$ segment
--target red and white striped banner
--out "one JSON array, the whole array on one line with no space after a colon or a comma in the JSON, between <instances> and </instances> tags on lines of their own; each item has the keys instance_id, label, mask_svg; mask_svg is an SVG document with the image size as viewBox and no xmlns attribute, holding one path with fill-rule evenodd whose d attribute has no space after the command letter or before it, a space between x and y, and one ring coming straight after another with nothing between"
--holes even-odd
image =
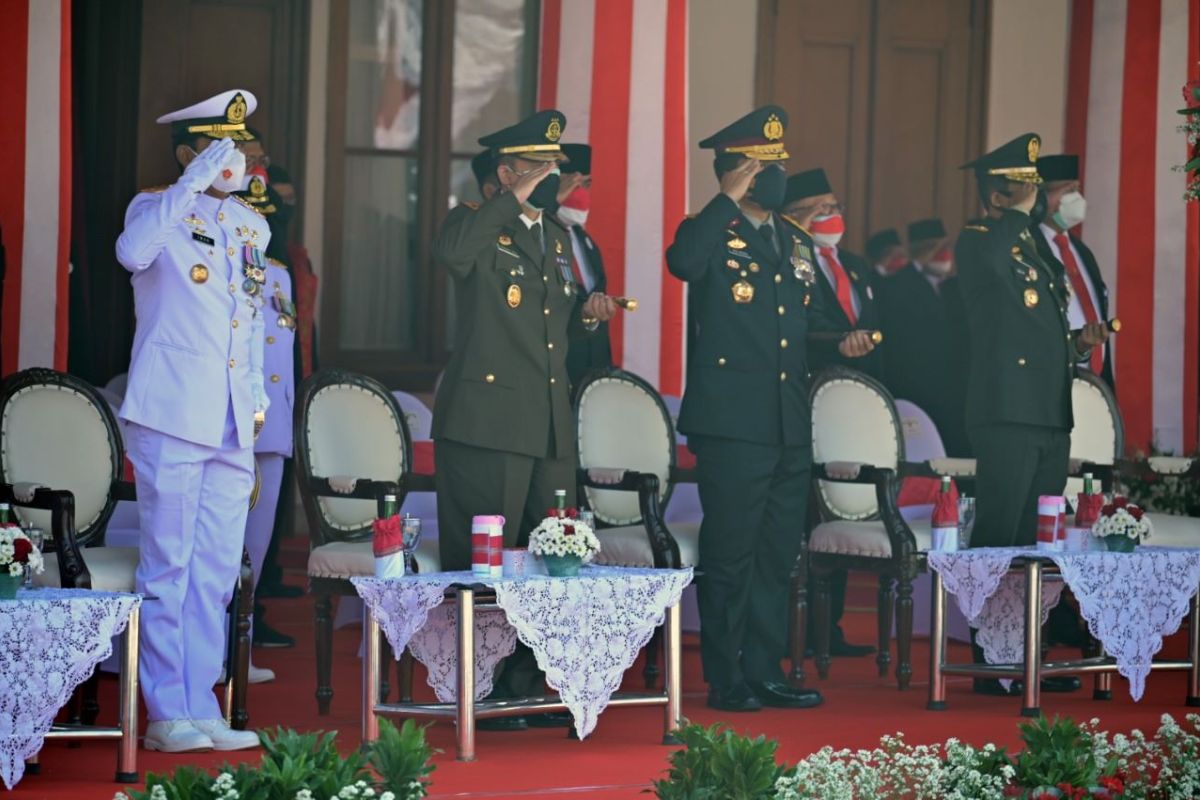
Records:
<instances>
[{"instance_id":1,"label":"red and white striped banner","mask_svg":"<svg viewBox=\"0 0 1200 800\"><path fill-rule=\"evenodd\" d=\"M0 126L0 224L6 256L6 268L0 312L0 375L36 365L65 371L67 363L68 287L68 263L70 243L71 174L71 0L0 0L0 53L4 54L6 69L0 84L0 108L4 108L10 123Z\"/></svg>"},{"instance_id":2,"label":"red and white striped banner","mask_svg":"<svg viewBox=\"0 0 1200 800\"><path fill-rule=\"evenodd\" d=\"M1186 162L1187 146L1176 110L1183 107L1182 85L1200 76L1200 0L1073 0L1065 141L1065 151L1080 154L1088 212L1085 239L1096 256L1124 326L1114 344L1117 393L1125 424L1128 449L1145 449L1152 444L1173 452L1192 451L1197 445L1197 393L1200 328L1200 204L1183 202L1185 177L1171 167Z\"/></svg>"},{"instance_id":3,"label":"red and white striped banner","mask_svg":"<svg viewBox=\"0 0 1200 800\"><path fill-rule=\"evenodd\" d=\"M684 285L667 273L663 254L687 208L687 0L542 0L539 108L558 108L568 118L564 140L592 145L592 199L588 230L601 249L610 295L636 297L640 304L636 313L622 313L610 324L614 362L652 382L663 394L680 395L683 388L686 310Z\"/></svg>"}]
</instances>

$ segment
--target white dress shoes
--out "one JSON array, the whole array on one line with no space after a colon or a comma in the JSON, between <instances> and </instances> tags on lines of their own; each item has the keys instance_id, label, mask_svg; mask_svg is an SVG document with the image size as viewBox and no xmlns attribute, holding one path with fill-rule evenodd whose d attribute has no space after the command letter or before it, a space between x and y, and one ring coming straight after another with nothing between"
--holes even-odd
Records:
<instances>
[{"instance_id":1,"label":"white dress shoes","mask_svg":"<svg viewBox=\"0 0 1200 800\"><path fill-rule=\"evenodd\" d=\"M150 722L147 726L144 738L144 745L147 750L175 753L207 752L215 748L214 741L189 720L182 719ZM257 736L254 741L257 745Z\"/></svg>"},{"instance_id":2,"label":"white dress shoes","mask_svg":"<svg viewBox=\"0 0 1200 800\"><path fill-rule=\"evenodd\" d=\"M239 731L231 729L222 718L221 719L197 720L191 722L199 732L211 741L212 748L219 751L230 751L256 748L260 746L259 735L253 731Z\"/></svg>"}]
</instances>

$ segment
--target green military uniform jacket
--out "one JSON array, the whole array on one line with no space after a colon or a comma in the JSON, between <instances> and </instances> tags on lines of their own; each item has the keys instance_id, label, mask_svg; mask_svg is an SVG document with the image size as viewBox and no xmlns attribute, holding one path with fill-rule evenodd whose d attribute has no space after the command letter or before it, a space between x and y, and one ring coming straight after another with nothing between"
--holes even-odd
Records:
<instances>
[{"instance_id":1,"label":"green military uniform jacket","mask_svg":"<svg viewBox=\"0 0 1200 800\"><path fill-rule=\"evenodd\" d=\"M540 458L566 458L574 452L575 442L565 363L569 325L582 325L575 311L575 290L567 281L571 244L563 228L542 218L546 252L520 218L521 208L514 196L506 192L477 207L461 205L451 211L434 241L434 257L448 269L455 283L456 327L453 351L435 401L432 437Z\"/></svg>"},{"instance_id":2,"label":"green military uniform jacket","mask_svg":"<svg viewBox=\"0 0 1200 800\"><path fill-rule=\"evenodd\" d=\"M776 216L774 222L781 255L777 257L766 236L747 221L735 201L719 193L699 214L682 222L666 255L669 272L689 284L689 317L695 333L689 355L688 380L679 420L679 430L690 436L709 436L771 445L812 446L805 345L810 313L816 312L815 269L812 240L804 230Z\"/></svg>"},{"instance_id":3,"label":"green military uniform jacket","mask_svg":"<svg viewBox=\"0 0 1200 800\"><path fill-rule=\"evenodd\" d=\"M955 255L970 336L971 359L966 410L968 429L984 425L1014 423L1070 430L1073 426L1071 387L1075 363L1079 359L1066 316L1067 290L1059 274L1044 264L1028 229L1029 215L1007 209L999 219L988 218L967 226L957 241Z\"/></svg>"}]
</instances>

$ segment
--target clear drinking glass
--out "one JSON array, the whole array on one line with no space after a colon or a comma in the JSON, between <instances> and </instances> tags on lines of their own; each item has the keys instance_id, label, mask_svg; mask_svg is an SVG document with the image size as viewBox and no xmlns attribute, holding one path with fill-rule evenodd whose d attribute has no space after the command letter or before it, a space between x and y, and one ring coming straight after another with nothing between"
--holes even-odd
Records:
<instances>
[{"instance_id":1,"label":"clear drinking glass","mask_svg":"<svg viewBox=\"0 0 1200 800\"><path fill-rule=\"evenodd\" d=\"M959 550L969 549L971 536L975 520L975 497L960 496L958 502L959 526Z\"/></svg>"},{"instance_id":2,"label":"clear drinking glass","mask_svg":"<svg viewBox=\"0 0 1200 800\"><path fill-rule=\"evenodd\" d=\"M595 531L595 516L593 511L589 509L580 509L578 512L578 519L589 527L593 531Z\"/></svg>"},{"instance_id":3,"label":"clear drinking glass","mask_svg":"<svg viewBox=\"0 0 1200 800\"><path fill-rule=\"evenodd\" d=\"M40 554L44 540L44 531L40 528L31 526L24 529L25 534ZM23 588L28 589L33 588L33 574L31 566L27 564L24 571L23 582Z\"/></svg>"},{"instance_id":4,"label":"clear drinking glass","mask_svg":"<svg viewBox=\"0 0 1200 800\"><path fill-rule=\"evenodd\" d=\"M411 552L416 549L421 537L422 529L422 522L420 518L415 517L405 514L401 521L403 549L407 552Z\"/></svg>"}]
</instances>

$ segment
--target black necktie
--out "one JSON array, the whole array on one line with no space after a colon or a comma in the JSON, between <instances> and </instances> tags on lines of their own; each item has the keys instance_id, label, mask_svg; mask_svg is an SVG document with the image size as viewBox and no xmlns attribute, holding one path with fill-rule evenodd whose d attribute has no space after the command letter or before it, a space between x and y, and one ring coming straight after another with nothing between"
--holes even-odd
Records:
<instances>
[{"instance_id":1,"label":"black necktie","mask_svg":"<svg viewBox=\"0 0 1200 800\"><path fill-rule=\"evenodd\" d=\"M760 230L767 239L773 253L777 260L781 256L778 238L775 234L775 229L772 223L766 222L761 226Z\"/></svg>"},{"instance_id":2,"label":"black necktie","mask_svg":"<svg viewBox=\"0 0 1200 800\"><path fill-rule=\"evenodd\" d=\"M531 229L542 253L545 253L545 244L542 224L539 222L534 223Z\"/></svg>"}]
</instances>

